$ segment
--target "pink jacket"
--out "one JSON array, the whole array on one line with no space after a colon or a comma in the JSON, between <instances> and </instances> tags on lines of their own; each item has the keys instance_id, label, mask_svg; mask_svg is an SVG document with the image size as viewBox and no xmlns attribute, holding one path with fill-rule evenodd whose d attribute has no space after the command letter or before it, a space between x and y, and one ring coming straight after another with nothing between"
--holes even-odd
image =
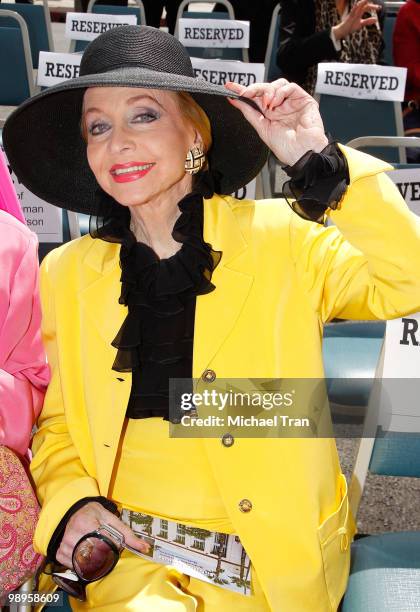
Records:
<instances>
[{"instance_id":1,"label":"pink jacket","mask_svg":"<svg viewBox=\"0 0 420 612\"><path fill-rule=\"evenodd\" d=\"M0 209L4 210L8 212L24 223L26 223L25 219L17 198L9 172L9 170L5 158L0 148Z\"/></svg>"},{"instance_id":2,"label":"pink jacket","mask_svg":"<svg viewBox=\"0 0 420 612\"><path fill-rule=\"evenodd\" d=\"M41 409L44 395L49 379L49 369L46 362L40 334L40 323L41 317L38 288L37 238L25 225L6 212L0 209L0 397L0 444L7 446L24 456L28 449L32 427Z\"/></svg>"}]
</instances>

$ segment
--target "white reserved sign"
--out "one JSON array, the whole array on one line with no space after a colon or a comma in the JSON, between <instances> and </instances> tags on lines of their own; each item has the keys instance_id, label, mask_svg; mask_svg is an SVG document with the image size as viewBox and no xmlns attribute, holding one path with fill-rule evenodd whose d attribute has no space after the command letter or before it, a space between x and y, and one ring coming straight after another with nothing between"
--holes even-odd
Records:
<instances>
[{"instance_id":1,"label":"white reserved sign","mask_svg":"<svg viewBox=\"0 0 420 612\"><path fill-rule=\"evenodd\" d=\"M101 34L116 27L124 25L137 25L137 15L108 15L92 13L81 13L69 12L66 16L66 21L65 36L73 40L82 40L91 41Z\"/></svg>"},{"instance_id":2,"label":"white reserved sign","mask_svg":"<svg viewBox=\"0 0 420 612\"><path fill-rule=\"evenodd\" d=\"M387 321L384 348L383 385L381 397L381 423L385 429L398 432L420 432L420 313L408 315L398 319ZM416 214L420 215L420 169L402 169L392 171L388 173L398 188L410 209Z\"/></svg>"},{"instance_id":3,"label":"white reserved sign","mask_svg":"<svg viewBox=\"0 0 420 612\"><path fill-rule=\"evenodd\" d=\"M38 235L39 242L50 243L63 243L62 217L62 209L54 206L40 199L21 184L16 176L11 169L6 157L7 163L15 190L27 223L28 227ZM4 152L3 146L2 151Z\"/></svg>"},{"instance_id":4,"label":"white reserved sign","mask_svg":"<svg viewBox=\"0 0 420 612\"><path fill-rule=\"evenodd\" d=\"M384 429L396 432L420 432L420 314L417 313L387 322L384 349L384 363L382 377L382 384L380 422Z\"/></svg>"},{"instance_id":5,"label":"white reserved sign","mask_svg":"<svg viewBox=\"0 0 420 612\"><path fill-rule=\"evenodd\" d=\"M82 55L77 53L57 53L41 51L39 54L39 60L37 76L37 84L40 86L51 86L59 83L65 80L75 78L79 76L80 64Z\"/></svg>"},{"instance_id":6,"label":"white reserved sign","mask_svg":"<svg viewBox=\"0 0 420 612\"><path fill-rule=\"evenodd\" d=\"M245 21L217 19L188 19L182 18L179 20L178 33L178 39L187 47L242 48L249 48L249 36L250 26L249 22Z\"/></svg>"},{"instance_id":7,"label":"white reserved sign","mask_svg":"<svg viewBox=\"0 0 420 612\"><path fill-rule=\"evenodd\" d=\"M420 168L414 168L412 169L404 169L394 170L388 173L390 177L395 183L410 209L416 214L420 216Z\"/></svg>"},{"instance_id":8,"label":"white reserved sign","mask_svg":"<svg viewBox=\"0 0 420 612\"><path fill-rule=\"evenodd\" d=\"M333 95L352 98L398 101L403 101L407 74L407 69L398 67L363 64L329 63L319 63L316 87L316 93Z\"/></svg>"},{"instance_id":9,"label":"white reserved sign","mask_svg":"<svg viewBox=\"0 0 420 612\"><path fill-rule=\"evenodd\" d=\"M247 86L257 82L263 82L265 67L263 63L250 63L238 61L233 61L217 59L207 59L191 57L191 60L195 76L217 85L223 85L228 81L236 82L242 85Z\"/></svg>"}]
</instances>

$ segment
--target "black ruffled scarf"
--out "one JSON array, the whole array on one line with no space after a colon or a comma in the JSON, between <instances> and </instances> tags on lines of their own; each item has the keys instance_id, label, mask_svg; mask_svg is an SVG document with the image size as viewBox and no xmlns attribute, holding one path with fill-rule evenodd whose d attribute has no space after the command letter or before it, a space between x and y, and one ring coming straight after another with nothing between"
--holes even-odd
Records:
<instances>
[{"instance_id":1,"label":"black ruffled scarf","mask_svg":"<svg viewBox=\"0 0 420 612\"><path fill-rule=\"evenodd\" d=\"M107 201L112 211L101 218L91 230L91 235L109 241L121 243L120 257L122 290L119 302L128 307L128 315L112 344L118 351L112 369L122 372L132 371L132 388L126 415L130 418L144 418L156 416L169 420L169 378L191 379L196 296L211 292L216 288L211 282L212 274L223 253L214 250L203 240L203 194L195 190L183 198L178 205L181 212L172 231L173 239L182 244L181 249L174 255L166 259L160 259L152 249L144 243L138 242L129 228L129 210ZM106 195L101 192L102 210L107 210Z\"/></svg>"}]
</instances>

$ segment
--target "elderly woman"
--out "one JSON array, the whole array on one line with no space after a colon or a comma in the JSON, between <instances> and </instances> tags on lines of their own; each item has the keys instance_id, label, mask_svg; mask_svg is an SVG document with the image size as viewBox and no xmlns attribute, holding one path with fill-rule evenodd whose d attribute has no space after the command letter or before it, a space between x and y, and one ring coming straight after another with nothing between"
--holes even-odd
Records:
<instances>
[{"instance_id":1,"label":"elderly woman","mask_svg":"<svg viewBox=\"0 0 420 612\"><path fill-rule=\"evenodd\" d=\"M349 546L354 530L334 440L326 437L237 438L227 426L219 429L217 437L193 438L170 437L168 379L195 378L198 390L221 379L322 378L322 324L334 317L371 319L393 317L420 309L419 225L384 172L390 166L369 156L327 142L315 101L296 85L283 80L244 88L230 83L227 89L195 79L186 49L170 35L148 27L126 26L106 33L91 43L83 56L80 78L53 87L26 102L10 116L4 130L5 149L18 176L33 192L57 205L96 216L90 234L50 253L42 268L43 331L53 375L35 439L32 469L43 508L35 537L36 548L65 567L55 569L55 579L83 599L86 586L86 602L71 598L73 610L228 610L300 612L336 610L346 586L349 564ZM268 147L287 167L295 212L283 201L237 201L228 195L254 178L265 161ZM116 528L129 547L118 559ZM337 226L327 229L308 218L322 221L327 213ZM81 582L66 581L65 568L73 568ZM135 538L138 525L156 538ZM234 572L237 546L242 571ZM213 541L215 550L206 550L206 537ZM248 555L251 561L249 591Z\"/></svg>"},{"instance_id":2,"label":"elderly woman","mask_svg":"<svg viewBox=\"0 0 420 612\"><path fill-rule=\"evenodd\" d=\"M317 64L324 61L337 62L371 64L383 64L383 52L384 48L383 35L385 13L383 0L312 0L281 0L281 9L280 44L277 56L277 62L285 77L298 83L307 91L312 94L315 89L317 74Z\"/></svg>"}]
</instances>

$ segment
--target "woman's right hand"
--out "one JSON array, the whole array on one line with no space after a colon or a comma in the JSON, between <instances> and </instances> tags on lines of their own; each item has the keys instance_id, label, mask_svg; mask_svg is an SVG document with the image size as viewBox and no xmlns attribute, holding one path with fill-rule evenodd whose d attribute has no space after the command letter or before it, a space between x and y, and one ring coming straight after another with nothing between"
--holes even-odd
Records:
<instances>
[{"instance_id":1,"label":"woman's right hand","mask_svg":"<svg viewBox=\"0 0 420 612\"><path fill-rule=\"evenodd\" d=\"M82 536L97 529L100 525L107 524L118 530L124 537L127 544L140 552L147 553L149 549L149 544L145 541L137 537L131 529L112 513L104 508L99 502L90 502L75 512L68 521L60 546L56 554L56 558L58 562L68 568L72 569L72 553L75 546Z\"/></svg>"},{"instance_id":2,"label":"woman's right hand","mask_svg":"<svg viewBox=\"0 0 420 612\"><path fill-rule=\"evenodd\" d=\"M350 34L359 30L366 26L373 25L378 25L378 18L376 13L381 10L381 6L373 3L368 0L360 0L355 3L346 17L337 26L331 27L336 40L339 40L345 38ZM375 13L373 16L367 18L363 18L363 16L366 12Z\"/></svg>"}]
</instances>

